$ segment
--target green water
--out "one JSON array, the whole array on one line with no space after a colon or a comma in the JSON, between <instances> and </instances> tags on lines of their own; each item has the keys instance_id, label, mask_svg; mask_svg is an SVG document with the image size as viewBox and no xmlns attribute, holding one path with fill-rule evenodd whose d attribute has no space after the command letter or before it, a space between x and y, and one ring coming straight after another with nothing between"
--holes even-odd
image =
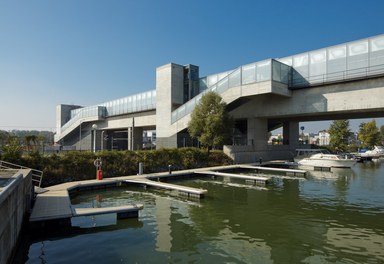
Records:
<instances>
[{"instance_id":1,"label":"green water","mask_svg":"<svg viewBox=\"0 0 384 264\"><path fill-rule=\"evenodd\" d=\"M176 182L179 184L207 189L209 194L202 200L190 200L176 196L171 192L157 189L123 188L86 192L72 199L72 204L78 207L100 207L143 202L144 208L137 219L116 220L115 215L73 218L71 228L48 230L36 235L26 237L24 248L18 254L18 263L198 263L384 263L384 160L372 163L357 164L351 169L341 169L331 172L314 172L306 179L274 179L272 183L264 187L248 185L242 181L207 177L194 178Z\"/></svg>"}]
</instances>

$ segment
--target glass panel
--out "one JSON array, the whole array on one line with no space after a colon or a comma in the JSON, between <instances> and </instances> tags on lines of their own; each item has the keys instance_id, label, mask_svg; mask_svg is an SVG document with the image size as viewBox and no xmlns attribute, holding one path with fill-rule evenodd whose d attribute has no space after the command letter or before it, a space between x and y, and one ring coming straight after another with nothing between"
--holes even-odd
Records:
<instances>
[{"instance_id":1,"label":"glass panel","mask_svg":"<svg viewBox=\"0 0 384 264\"><path fill-rule=\"evenodd\" d=\"M250 65L242 66L242 85L252 83L256 81L256 64L252 64Z\"/></svg>"},{"instance_id":2,"label":"glass panel","mask_svg":"<svg viewBox=\"0 0 384 264\"><path fill-rule=\"evenodd\" d=\"M228 75L228 72L226 72L218 74L218 80L220 80L224 78Z\"/></svg>"},{"instance_id":3,"label":"glass panel","mask_svg":"<svg viewBox=\"0 0 384 264\"><path fill-rule=\"evenodd\" d=\"M177 121L177 111L173 111L171 114L171 118L172 122L173 123Z\"/></svg>"},{"instance_id":4,"label":"glass panel","mask_svg":"<svg viewBox=\"0 0 384 264\"><path fill-rule=\"evenodd\" d=\"M365 41L362 41L351 43L348 44L348 48L349 56L354 56L366 53L368 53L368 40L363 40Z\"/></svg>"},{"instance_id":5,"label":"glass panel","mask_svg":"<svg viewBox=\"0 0 384 264\"><path fill-rule=\"evenodd\" d=\"M281 70L280 63L276 61L273 60L272 63L272 76L274 81L282 82L281 81Z\"/></svg>"},{"instance_id":6,"label":"glass panel","mask_svg":"<svg viewBox=\"0 0 384 264\"><path fill-rule=\"evenodd\" d=\"M370 39L371 47L371 51L375 51L384 50L384 36L378 36L380 37L375 37Z\"/></svg>"},{"instance_id":7,"label":"glass panel","mask_svg":"<svg viewBox=\"0 0 384 264\"><path fill-rule=\"evenodd\" d=\"M308 58L308 54L300 54L302 55L297 55L293 57L293 63L294 67L293 76L293 83L297 83L297 82L301 83L306 82L305 80L309 75Z\"/></svg>"},{"instance_id":8,"label":"glass panel","mask_svg":"<svg viewBox=\"0 0 384 264\"><path fill-rule=\"evenodd\" d=\"M368 67L368 40L364 40L366 41L360 41L347 44L348 52L347 65L348 75L353 75L350 77L355 77L360 75L361 74L362 74L363 69L361 68L365 68ZM360 69L360 71L356 71L354 70ZM360 72L362 73L357 73Z\"/></svg>"},{"instance_id":9,"label":"glass panel","mask_svg":"<svg viewBox=\"0 0 384 264\"><path fill-rule=\"evenodd\" d=\"M308 65L308 54L300 54L302 55L297 55L293 57L293 65L296 69L296 67L300 67Z\"/></svg>"},{"instance_id":10,"label":"glass panel","mask_svg":"<svg viewBox=\"0 0 384 264\"><path fill-rule=\"evenodd\" d=\"M240 75L240 71L241 69L240 68L234 71L234 72L230 74L228 78L229 78L229 88L236 87L236 86L240 86L241 84Z\"/></svg>"},{"instance_id":11,"label":"glass panel","mask_svg":"<svg viewBox=\"0 0 384 264\"><path fill-rule=\"evenodd\" d=\"M378 36L380 37L372 38L370 41L371 49L369 62L370 64L369 66L371 67L370 70L373 73L379 73L379 72L384 70L384 36ZM379 67L375 67L379 65L382 65Z\"/></svg>"},{"instance_id":12,"label":"glass panel","mask_svg":"<svg viewBox=\"0 0 384 264\"><path fill-rule=\"evenodd\" d=\"M201 92L207 89L208 88L207 83L207 78L201 78L199 81L199 92Z\"/></svg>"},{"instance_id":13,"label":"glass panel","mask_svg":"<svg viewBox=\"0 0 384 264\"><path fill-rule=\"evenodd\" d=\"M310 60L309 74L311 77L315 76L320 77L321 81L326 73L326 50L324 49L322 50L312 52L309 54ZM313 78L310 79L314 80Z\"/></svg>"},{"instance_id":14,"label":"glass panel","mask_svg":"<svg viewBox=\"0 0 384 264\"><path fill-rule=\"evenodd\" d=\"M342 45L333 47L327 49L328 51L328 60L331 60L345 58L346 56L346 45Z\"/></svg>"},{"instance_id":15,"label":"glass panel","mask_svg":"<svg viewBox=\"0 0 384 264\"><path fill-rule=\"evenodd\" d=\"M286 57L288 58L276 59L279 61L284 64L289 65L287 66L292 66L292 57Z\"/></svg>"},{"instance_id":16,"label":"glass panel","mask_svg":"<svg viewBox=\"0 0 384 264\"><path fill-rule=\"evenodd\" d=\"M290 76L290 71L291 67L287 65L283 64L280 64L281 70L281 82L288 85L289 84Z\"/></svg>"},{"instance_id":17,"label":"glass panel","mask_svg":"<svg viewBox=\"0 0 384 264\"><path fill-rule=\"evenodd\" d=\"M258 82L261 81L271 80L271 60L267 60L269 61L265 61L257 63L257 80Z\"/></svg>"},{"instance_id":18,"label":"glass panel","mask_svg":"<svg viewBox=\"0 0 384 264\"><path fill-rule=\"evenodd\" d=\"M217 77L219 76L215 75L212 75L207 77L208 79L208 87L212 86L213 84L217 83Z\"/></svg>"},{"instance_id":19,"label":"glass panel","mask_svg":"<svg viewBox=\"0 0 384 264\"><path fill-rule=\"evenodd\" d=\"M228 88L228 78L224 78L223 80L219 81L218 85L217 86L217 90L220 94L221 93L227 90Z\"/></svg>"}]
</instances>

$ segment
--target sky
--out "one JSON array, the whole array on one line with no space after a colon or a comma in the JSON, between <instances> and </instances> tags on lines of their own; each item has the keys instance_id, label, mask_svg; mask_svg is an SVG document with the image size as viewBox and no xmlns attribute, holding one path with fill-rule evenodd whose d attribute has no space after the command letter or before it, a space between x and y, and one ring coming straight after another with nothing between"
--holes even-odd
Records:
<instances>
[{"instance_id":1,"label":"sky","mask_svg":"<svg viewBox=\"0 0 384 264\"><path fill-rule=\"evenodd\" d=\"M18 0L12 1L0 0L0 130L42 130L55 131L56 105L61 104L92 105L146 91L155 89L155 75L157 67L171 62L179 64L192 64L200 66L200 77L237 68L242 65L270 58L278 58L377 35L384 33L384 0L359 1L353 0L345 1L304 1L214 0L197 0L191 1L169 0L113 0L109 1L93 0ZM316 132L329 127L329 122L304 123L306 132ZM359 120L354 120L352 130L358 130ZM384 124L383 119L375 119L378 125Z\"/></svg>"}]
</instances>

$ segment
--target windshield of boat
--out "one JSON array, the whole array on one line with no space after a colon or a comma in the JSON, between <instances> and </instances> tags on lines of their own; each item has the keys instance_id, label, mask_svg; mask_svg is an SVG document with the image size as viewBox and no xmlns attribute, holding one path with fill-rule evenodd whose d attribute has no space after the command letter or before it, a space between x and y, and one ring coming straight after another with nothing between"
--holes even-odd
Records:
<instances>
[{"instance_id":1,"label":"windshield of boat","mask_svg":"<svg viewBox=\"0 0 384 264\"><path fill-rule=\"evenodd\" d=\"M299 157L305 157L320 153L323 154L330 154L330 152L326 149L297 149L296 152L296 156Z\"/></svg>"}]
</instances>

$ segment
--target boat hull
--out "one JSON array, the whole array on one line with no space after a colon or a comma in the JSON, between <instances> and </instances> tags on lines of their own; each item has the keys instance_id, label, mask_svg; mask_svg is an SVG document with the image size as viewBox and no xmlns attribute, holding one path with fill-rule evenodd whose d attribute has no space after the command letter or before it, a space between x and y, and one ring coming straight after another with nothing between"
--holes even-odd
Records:
<instances>
[{"instance_id":1,"label":"boat hull","mask_svg":"<svg viewBox=\"0 0 384 264\"><path fill-rule=\"evenodd\" d=\"M298 162L299 166L303 166L320 167L325 167L344 168L351 168L356 162L356 160L350 159L331 160L327 159L317 158L306 158L304 159L303 159Z\"/></svg>"}]
</instances>

